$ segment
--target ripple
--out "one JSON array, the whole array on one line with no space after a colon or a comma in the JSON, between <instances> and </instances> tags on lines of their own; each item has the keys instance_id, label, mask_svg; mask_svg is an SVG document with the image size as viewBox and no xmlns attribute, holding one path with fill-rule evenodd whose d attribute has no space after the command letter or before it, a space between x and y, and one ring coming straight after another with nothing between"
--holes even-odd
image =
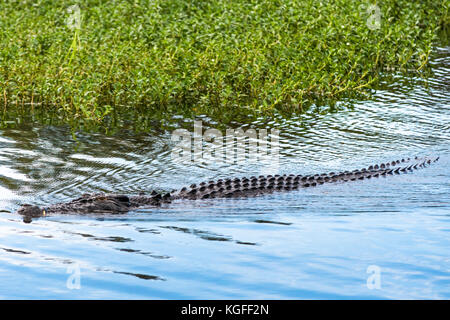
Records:
<instances>
[{"instance_id":1,"label":"ripple","mask_svg":"<svg viewBox=\"0 0 450 320\"><path fill-rule=\"evenodd\" d=\"M135 277L140 279L147 280L156 280L165 281L165 279L158 276L144 274L127 272L119 271L113 271L114 273L119 274L127 275Z\"/></svg>"},{"instance_id":2,"label":"ripple","mask_svg":"<svg viewBox=\"0 0 450 320\"><path fill-rule=\"evenodd\" d=\"M225 299L260 298L450 298L448 284L450 280L449 260L450 158L450 48L437 48L431 63L434 68L432 77L406 79L399 74L382 84L370 101L356 102L353 107L347 107L349 101L343 101L338 112L325 114L313 109L304 114L288 117L278 114L272 118L261 117L248 124L232 122L234 129L280 129L280 149L279 166L274 166L271 159L254 163L245 161L235 163L191 162L176 163L171 157L173 143L170 132L159 129L160 123L148 135L123 132L114 136L77 132L75 141L68 128L25 124L21 128L0 130L0 296L24 298L158 298L179 299L200 298ZM265 172L306 174L358 168L403 157L434 154L442 157L435 165L411 174L351 183L330 185L287 193L277 193L253 199L178 201L162 207L141 209L119 216L90 216L62 215L38 219L28 226L13 213L22 202L44 204L65 201L86 192L135 193L152 190L169 190L211 179L256 175ZM382 290L371 291L366 286L367 268L372 265L380 266L382 274ZM67 266L80 266L82 290L77 292L66 287ZM175 118L168 125L193 131L194 119ZM204 129L221 128L220 124L200 116Z\"/></svg>"}]
</instances>

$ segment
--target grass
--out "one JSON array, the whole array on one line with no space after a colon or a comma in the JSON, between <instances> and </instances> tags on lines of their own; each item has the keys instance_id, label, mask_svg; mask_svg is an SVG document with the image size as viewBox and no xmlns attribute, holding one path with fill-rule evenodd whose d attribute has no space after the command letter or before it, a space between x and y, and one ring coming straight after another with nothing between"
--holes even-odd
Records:
<instances>
[{"instance_id":1,"label":"grass","mask_svg":"<svg viewBox=\"0 0 450 320\"><path fill-rule=\"evenodd\" d=\"M358 96L375 87L381 74L402 71L419 73L426 69L428 59L439 30L448 27L449 0L406 1L402 0L386 0L378 3L381 15L380 29L369 28L367 21L372 21L374 12L367 12L369 3L347 0L324 1L266 0L138 0L118 1L82 0L78 1L28 0L17 1L5 0L0 5L0 104L5 120L9 112L55 115L63 122L75 124L87 121L100 124L108 120L120 121L132 114L147 114L169 117L175 114L205 114L219 120L232 119L245 112L269 113L274 111L301 112L312 104L332 106L339 100ZM80 25L74 25L74 3L79 6Z\"/></svg>"}]
</instances>

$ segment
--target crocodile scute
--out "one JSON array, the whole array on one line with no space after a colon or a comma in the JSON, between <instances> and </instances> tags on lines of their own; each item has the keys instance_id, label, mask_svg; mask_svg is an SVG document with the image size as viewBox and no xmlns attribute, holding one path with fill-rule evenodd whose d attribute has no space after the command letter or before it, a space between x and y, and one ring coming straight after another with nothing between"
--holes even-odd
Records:
<instances>
[{"instance_id":1,"label":"crocodile scute","mask_svg":"<svg viewBox=\"0 0 450 320\"><path fill-rule=\"evenodd\" d=\"M105 194L101 193L85 194L78 198L64 203L60 203L41 208L34 205L24 204L16 212L23 216L24 222L31 222L32 218L40 217L53 214L65 214L69 213L82 214L102 213L107 214L121 214L142 207L157 207L175 200L190 200L220 198L236 198L256 196L280 191L288 191L312 187L328 183L335 183L368 179L410 172L417 169L425 167L433 162L437 161L440 157L432 158L428 157L422 158L417 157L412 159L408 158L369 166L368 168L359 169L351 171L334 172L310 175L297 175L293 174L285 175L265 175L237 178L220 179L191 185L172 192L164 193L152 192L148 195L144 194L133 196L118 194Z\"/></svg>"}]
</instances>

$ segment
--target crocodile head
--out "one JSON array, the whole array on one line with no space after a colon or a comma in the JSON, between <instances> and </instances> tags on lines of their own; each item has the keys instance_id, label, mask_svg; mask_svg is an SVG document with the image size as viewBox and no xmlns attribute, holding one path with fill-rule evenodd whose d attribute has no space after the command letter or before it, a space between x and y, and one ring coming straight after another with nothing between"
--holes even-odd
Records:
<instances>
[{"instance_id":1,"label":"crocodile head","mask_svg":"<svg viewBox=\"0 0 450 320\"><path fill-rule=\"evenodd\" d=\"M30 223L32 220L32 218L36 218L40 217L45 216L45 210L40 208L40 207L28 204L24 204L18 209L17 213L23 216L23 221L26 223Z\"/></svg>"}]
</instances>

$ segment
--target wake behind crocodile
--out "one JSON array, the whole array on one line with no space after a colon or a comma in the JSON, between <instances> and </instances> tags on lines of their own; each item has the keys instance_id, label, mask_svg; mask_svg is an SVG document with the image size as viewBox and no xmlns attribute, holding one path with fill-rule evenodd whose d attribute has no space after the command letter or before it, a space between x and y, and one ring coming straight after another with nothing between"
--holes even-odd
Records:
<instances>
[{"instance_id":1,"label":"wake behind crocodile","mask_svg":"<svg viewBox=\"0 0 450 320\"><path fill-rule=\"evenodd\" d=\"M415 157L414 159L408 158L369 166L368 168L358 169L351 171L333 172L310 175L265 175L237 178L220 179L216 181L203 182L179 189L164 193L153 191L148 195L144 193L139 195L131 196L120 194L105 194L101 193L85 194L78 198L68 202L42 207L28 204L24 204L18 209L17 213L23 216L23 221L27 223L31 222L33 218L38 218L53 214L92 214L96 213L109 214L121 214L142 207L147 208L158 207L176 200L191 200L217 198L239 198L256 196L278 192L295 190L305 188L313 187L327 183L341 183L350 181L363 180L410 172L425 167L433 162L437 161L440 157Z\"/></svg>"}]
</instances>

